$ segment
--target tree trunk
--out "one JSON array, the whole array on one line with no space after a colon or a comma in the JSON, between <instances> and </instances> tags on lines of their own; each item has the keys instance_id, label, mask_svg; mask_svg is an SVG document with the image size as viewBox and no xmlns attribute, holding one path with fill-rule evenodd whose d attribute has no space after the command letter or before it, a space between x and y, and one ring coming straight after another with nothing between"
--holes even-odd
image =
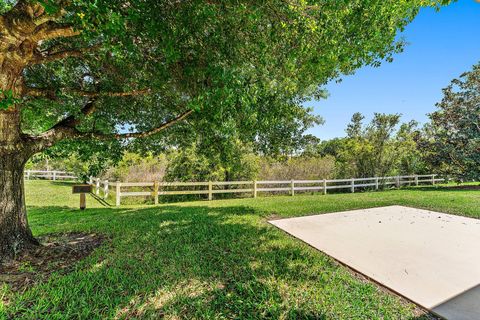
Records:
<instances>
[{"instance_id":1,"label":"tree trunk","mask_svg":"<svg viewBox=\"0 0 480 320\"><path fill-rule=\"evenodd\" d=\"M13 257L23 249L37 243L33 237L28 225L26 211L24 192L24 184L23 173L25 164L30 155L21 137L19 125L20 116L18 112L11 110L0 112L0 261Z\"/></svg>"},{"instance_id":2,"label":"tree trunk","mask_svg":"<svg viewBox=\"0 0 480 320\"><path fill-rule=\"evenodd\" d=\"M17 155L0 155L0 261L13 257L22 250L34 244L38 244L31 232L27 220L24 191L24 167L26 159Z\"/></svg>"},{"instance_id":3,"label":"tree trunk","mask_svg":"<svg viewBox=\"0 0 480 320\"><path fill-rule=\"evenodd\" d=\"M49 144L44 143L41 147L21 132L21 125L20 106L16 104L16 99L21 100L25 95L25 82L23 76L25 68L36 59L38 46L45 40L78 35L78 31L59 23L57 27L52 27L54 16L49 16L42 4L37 1L7 1L15 4L7 12L0 14L0 101L5 102L0 107L0 261L14 256L23 249L37 243L33 237L27 222L24 192L23 172L25 164L29 157ZM6 98L11 96L15 98L10 101ZM45 21L39 24L39 20Z\"/></svg>"}]
</instances>

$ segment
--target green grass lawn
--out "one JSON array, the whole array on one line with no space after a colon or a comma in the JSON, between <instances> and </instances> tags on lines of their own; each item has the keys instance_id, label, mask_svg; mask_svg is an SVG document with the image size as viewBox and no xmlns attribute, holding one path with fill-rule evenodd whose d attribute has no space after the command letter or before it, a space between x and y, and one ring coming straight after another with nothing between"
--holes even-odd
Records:
<instances>
[{"instance_id":1,"label":"green grass lawn","mask_svg":"<svg viewBox=\"0 0 480 320\"><path fill-rule=\"evenodd\" d=\"M24 292L13 294L6 285L0 291L0 298L10 301L5 305L0 302L0 318L33 319L137 319L192 319L196 318L221 319L415 319L415 307L369 282L361 279L326 255L291 237L267 223L268 216L287 217L388 205L405 205L480 218L480 192L471 190L450 190L440 187L426 187L378 192L348 194L283 196L263 198L189 202L154 206L132 206L117 208L104 208L89 196L87 211L78 212L78 195L72 195L68 184L39 181L27 181L27 200L30 224L36 236L52 233L79 231L95 232L107 235L111 240L75 266L74 271L67 274L55 274L46 282L37 284Z\"/></svg>"}]
</instances>

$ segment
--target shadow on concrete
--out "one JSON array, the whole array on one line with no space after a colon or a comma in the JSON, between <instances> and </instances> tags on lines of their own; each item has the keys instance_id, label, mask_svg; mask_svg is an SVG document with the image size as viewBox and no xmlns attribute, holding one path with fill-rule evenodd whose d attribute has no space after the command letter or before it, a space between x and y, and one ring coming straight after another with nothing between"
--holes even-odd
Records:
<instances>
[{"instance_id":1,"label":"shadow on concrete","mask_svg":"<svg viewBox=\"0 0 480 320\"><path fill-rule=\"evenodd\" d=\"M476 320L480 319L480 284L463 292L449 299L434 307L432 311L437 314L441 314L443 316L447 319L470 320Z\"/></svg>"}]
</instances>

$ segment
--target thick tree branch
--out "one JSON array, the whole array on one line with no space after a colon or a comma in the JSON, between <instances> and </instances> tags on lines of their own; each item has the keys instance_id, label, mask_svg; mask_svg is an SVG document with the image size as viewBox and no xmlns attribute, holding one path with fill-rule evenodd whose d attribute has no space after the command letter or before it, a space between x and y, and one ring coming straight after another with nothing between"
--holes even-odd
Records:
<instances>
[{"instance_id":1,"label":"thick tree branch","mask_svg":"<svg viewBox=\"0 0 480 320\"><path fill-rule=\"evenodd\" d=\"M42 97L47 98L53 100L57 99L57 97L56 93L54 89L39 88L35 88L24 86L23 89L22 93L24 96L37 97Z\"/></svg>"},{"instance_id":2,"label":"thick tree branch","mask_svg":"<svg viewBox=\"0 0 480 320\"><path fill-rule=\"evenodd\" d=\"M37 27L32 36L32 40L36 42L58 38L73 37L78 35L82 32L79 30L75 30L73 26L69 25L65 25L59 24L55 22L50 21Z\"/></svg>"},{"instance_id":3,"label":"thick tree branch","mask_svg":"<svg viewBox=\"0 0 480 320\"><path fill-rule=\"evenodd\" d=\"M148 137L155 134L160 132L177 123L183 120L193 113L193 110L189 110L176 117L164 123L160 126L156 128L144 132L130 133L123 134L107 135L95 135L95 137L100 138L104 138L108 139L112 138L119 139L142 138Z\"/></svg>"},{"instance_id":4,"label":"thick tree branch","mask_svg":"<svg viewBox=\"0 0 480 320\"><path fill-rule=\"evenodd\" d=\"M2 16L0 14L0 30L5 30L7 27L6 19Z\"/></svg>"},{"instance_id":5,"label":"thick tree branch","mask_svg":"<svg viewBox=\"0 0 480 320\"><path fill-rule=\"evenodd\" d=\"M33 21L35 25L39 26L48 22L54 21L52 22L54 22L58 20L64 16L68 12L62 8L57 13L53 14L45 14L43 13L35 18Z\"/></svg>"}]
</instances>

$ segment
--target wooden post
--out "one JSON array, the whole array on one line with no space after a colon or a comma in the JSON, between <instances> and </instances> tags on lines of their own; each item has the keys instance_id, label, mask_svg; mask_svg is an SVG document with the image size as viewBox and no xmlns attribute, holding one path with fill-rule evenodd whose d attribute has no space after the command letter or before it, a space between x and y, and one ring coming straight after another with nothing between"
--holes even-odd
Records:
<instances>
[{"instance_id":1,"label":"wooden post","mask_svg":"<svg viewBox=\"0 0 480 320\"><path fill-rule=\"evenodd\" d=\"M257 198L257 182L255 179L253 182L253 197L256 198Z\"/></svg>"},{"instance_id":2,"label":"wooden post","mask_svg":"<svg viewBox=\"0 0 480 320\"><path fill-rule=\"evenodd\" d=\"M100 179L98 178L96 178L96 182L95 187L96 187L95 194L98 195L100 194Z\"/></svg>"},{"instance_id":3,"label":"wooden post","mask_svg":"<svg viewBox=\"0 0 480 320\"><path fill-rule=\"evenodd\" d=\"M351 193L354 193L355 191L355 181L353 177L351 180Z\"/></svg>"},{"instance_id":4,"label":"wooden post","mask_svg":"<svg viewBox=\"0 0 480 320\"><path fill-rule=\"evenodd\" d=\"M80 196L80 210L85 210L86 208L86 195L85 193L81 193Z\"/></svg>"},{"instance_id":5,"label":"wooden post","mask_svg":"<svg viewBox=\"0 0 480 320\"><path fill-rule=\"evenodd\" d=\"M432 185L435 185L435 174L432 174Z\"/></svg>"},{"instance_id":6,"label":"wooden post","mask_svg":"<svg viewBox=\"0 0 480 320\"><path fill-rule=\"evenodd\" d=\"M327 193L327 181L325 178L323 181L323 194L326 195Z\"/></svg>"},{"instance_id":7,"label":"wooden post","mask_svg":"<svg viewBox=\"0 0 480 320\"><path fill-rule=\"evenodd\" d=\"M106 199L108 198L109 192L109 182L110 181L106 180L104 182L104 197L102 198Z\"/></svg>"},{"instance_id":8,"label":"wooden post","mask_svg":"<svg viewBox=\"0 0 480 320\"><path fill-rule=\"evenodd\" d=\"M211 201L213 200L213 185L212 181L209 181L208 188L208 200Z\"/></svg>"},{"instance_id":9,"label":"wooden post","mask_svg":"<svg viewBox=\"0 0 480 320\"><path fill-rule=\"evenodd\" d=\"M396 187L399 188L400 186L400 177L398 176L396 176Z\"/></svg>"},{"instance_id":10,"label":"wooden post","mask_svg":"<svg viewBox=\"0 0 480 320\"><path fill-rule=\"evenodd\" d=\"M419 182L418 175L415 175L415 185L418 186L419 184Z\"/></svg>"},{"instance_id":11,"label":"wooden post","mask_svg":"<svg viewBox=\"0 0 480 320\"><path fill-rule=\"evenodd\" d=\"M375 189L378 190L379 188L379 178L377 177L375 177Z\"/></svg>"},{"instance_id":12,"label":"wooden post","mask_svg":"<svg viewBox=\"0 0 480 320\"><path fill-rule=\"evenodd\" d=\"M120 206L121 202L121 184L122 183L118 182L116 184L116 206Z\"/></svg>"},{"instance_id":13,"label":"wooden post","mask_svg":"<svg viewBox=\"0 0 480 320\"><path fill-rule=\"evenodd\" d=\"M53 181L56 181L56 176L57 172L55 170L53 173Z\"/></svg>"},{"instance_id":14,"label":"wooden post","mask_svg":"<svg viewBox=\"0 0 480 320\"><path fill-rule=\"evenodd\" d=\"M27 170L27 180L30 180L30 176L31 172L30 170Z\"/></svg>"},{"instance_id":15,"label":"wooden post","mask_svg":"<svg viewBox=\"0 0 480 320\"><path fill-rule=\"evenodd\" d=\"M154 200L155 205L158 205L159 201L159 183L160 182L156 181L154 183L154 190L152 196L153 194Z\"/></svg>"},{"instance_id":16,"label":"wooden post","mask_svg":"<svg viewBox=\"0 0 480 320\"><path fill-rule=\"evenodd\" d=\"M291 196L294 196L295 195L294 184L295 186L294 181L295 180L291 180Z\"/></svg>"}]
</instances>

